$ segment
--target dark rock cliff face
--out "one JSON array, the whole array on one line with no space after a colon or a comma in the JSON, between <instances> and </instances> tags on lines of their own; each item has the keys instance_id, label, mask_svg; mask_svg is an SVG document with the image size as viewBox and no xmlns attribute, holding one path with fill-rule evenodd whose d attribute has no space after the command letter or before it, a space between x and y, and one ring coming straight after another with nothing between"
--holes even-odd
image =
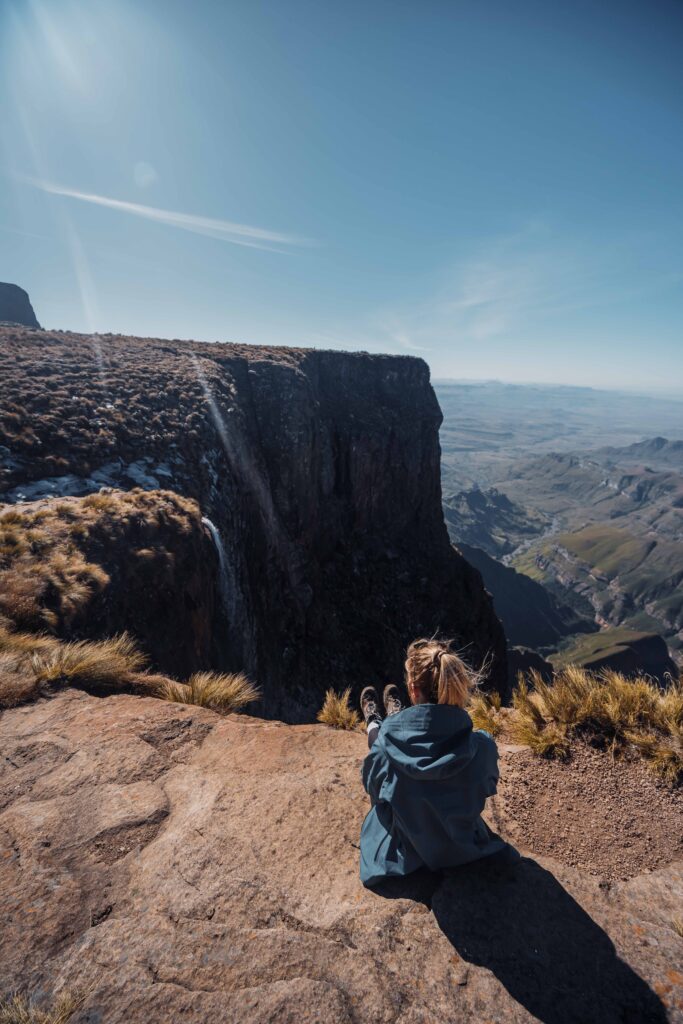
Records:
<instances>
[{"instance_id":1,"label":"dark rock cliff face","mask_svg":"<svg viewBox=\"0 0 683 1024\"><path fill-rule=\"evenodd\" d=\"M537 672L545 682L552 682L554 677L553 665L534 650L521 646L509 647L507 652L508 662L508 672L511 688L515 687L519 673L527 677L532 670Z\"/></svg>"},{"instance_id":2,"label":"dark rock cliff face","mask_svg":"<svg viewBox=\"0 0 683 1024\"><path fill-rule=\"evenodd\" d=\"M34 312L27 291L14 284L0 282L0 322L8 322L36 328L40 327Z\"/></svg>"},{"instance_id":3,"label":"dark rock cliff face","mask_svg":"<svg viewBox=\"0 0 683 1024\"><path fill-rule=\"evenodd\" d=\"M381 683L401 677L404 646L417 635L438 631L454 637L476 665L490 652L493 656L492 685L507 690L504 636L479 575L450 544L441 509L438 428L442 419L425 362L414 358L106 337L97 341L74 335L6 331L5 364L0 343L0 407L8 407L1 441L7 454L1 487L10 500L35 497L50 490L81 494L101 484L163 486L195 498L218 529L223 549L220 589L224 621L213 662L222 667L247 669L263 687L266 712L294 718L310 716L326 688Z\"/></svg>"}]
</instances>

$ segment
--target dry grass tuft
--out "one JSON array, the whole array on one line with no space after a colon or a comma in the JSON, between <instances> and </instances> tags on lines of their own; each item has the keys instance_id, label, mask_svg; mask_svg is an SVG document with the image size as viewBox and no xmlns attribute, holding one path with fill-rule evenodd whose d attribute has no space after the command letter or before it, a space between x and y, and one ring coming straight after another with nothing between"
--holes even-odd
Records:
<instances>
[{"instance_id":1,"label":"dry grass tuft","mask_svg":"<svg viewBox=\"0 0 683 1024\"><path fill-rule=\"evenodd\" d=\"M551 722L540 728L537 723L523 718L514 718L512 726L511 735L514 742L527 746L537 755L563 758L567 756L570 744L569 739L564 729L556 724Z\"/></svg>"},{"instance_id":2,"label":"dry grass tuft","mask_svg":"<svg viewBox=\"0 0 683 1024\"><path fill-rule=\"evenodd\" d=\"M132 674L137 672L144 666L146 658L129 636L123 635L97 641L80 641L65 643L58 643L50 649L38 650L31 654L31 665L38 684L83 686L88 689L119 689Z\"/></svg>"},{"instance_id":3,"label":"dry grass tuft","mask_svg":"<svg viewBox=\"0 0 683 1024\"><path fill-rule=\"evenodd\" d=\"M674 916L672 919L672 925L673 929L679 937L683 938L683 916Z\"/></svg>"},{"instance_id":4,"label":"dry grass tuft","mask_svg":"<svg viewBox=\"0 0 683 1024\"><path fill-rule=\"evenodd\" d=\"M84 996L70 993L64 993L57 997L49 1008L45 1009L40 1008L24 995L15 994L7 998L0 998L0 1024L67 1024L84 1003Z\"/></svg>"},{"instance_id":5,"label":"dry grass tuft","mask_svg":"<svg viewBox=\"0 0 683 1024\"><path fill-rule=\"evenodd\" d=\"M495 737L501 733L503 726L501 711L501 697L497 692L487 693L475 691L470 699L467 709L475 728L485 730Z\"/></svg>"},{"instance_id":6,"label":"dry grass tuft","mask_svg":"<svg viewBox=\"0 0 683 1024\"><path fill-rule=\"evenodd\" d=\"M95 509L102 512L109 512L116 511L118 506L117 498L111 494L105 493L97 493L86 496L83 500L84 507Z\"/></svg>"},{"instance_id":7,"label":"dry grass tuft","mask_svg":"<svg viewBox=\"0 0 683 1024\"><path fill-rule=\"evenodd\" d=\"M58 639L44 634L32 634L13 631L0 623L0 653L5 653L20 657L29 657L35 654L47 654L57 649L61 643Z\"/></svg>"},{"instance_id":8,"label":"dry grass tuft","mask_svg":"<svg viewBox=\"0 0 683 1024\"><path fill-rule=\"evenodd\" d=\"M344 730L356 730L360 724L360 718L358 714L350 705L351 690L348 688L340 694L331 689L326 692L324 704L317 716L318 721L333 728Z\"/></svg>"},{"instance_id":9,"label":"dry grass tuft","mask_svg":"<svg viewBox=\"0 0 683 1024\"><path fill-rule=\"evenodd\" d=\"M656 684L643 678L629 679L610 669L594 675L576 666L568 666L557 675L553 683L545 683L536 671L530 674L531 688L521 679L513 695L514 713L510 720L512 739L530 747L538 754L560 756L566 754L573 736L581 735L615 753L630 750L638 752L661 778L671 785L677 784L683 774L683 682L679 681L663 692Z\"/></svg>"},{"instance_id":10,"label":"dry grass tuft","mask_svg":"<svg viewBox=\"0 0 683 1024\"><path fill-rule=\"evenodd\" d=\"M0 621L0 708L8 708L51 694L55 688L74 686L95 694L104 695L121 692L130 692L209 708L222 713L237 711L260 698L260 692L243 673L223 674L211 672L196 672L185 684L160 675L142 671L147 658L127 634L97 641L64 642L54 637L13 632Z\"/></svg>"},{"instance_id":11,"label":"dry grass tuft","mask_svg":"<svg viewBox=\"0 0 683 1024\"><path fill-rule=\"evenodd\" d=\"M98 641L63 642L51 636L15 633L0 625L0 708L12 707L51 693L56 688L66 686L81 687L91 692L109 693L132 689L145 689L145 676L139 673L147 658L126 634Z\"/></svg>"},{"instance_id":12,"label":"dry grass tuft","mask_svg":"<svg viewBox=\"0 0 683 1024\"><path fill-rule=\"evenodd\" d=\"M151 549L161 535L188 535L199 528L200 513L195 503L169 491L135 491L90 495L83 498L23 506L21 513L11 508L0 516L0 613L12 620L18 629L50 632L64 636L72 632L82 632L93 610L101 606L101 598L113 585L108 566L116 579L122 550L128 556L133 546ZM171 556L161 545L154 550L159 572L171 567Z\"/></svg>"},{"instance_id":13,"label":"dry grass tuft","mask_svg":"<svg viewBox=\"0 0 683 1024\"><path fill-rule=\"evenodd\" d=\"M23 524L25 520L25 518L22 513L15 509L11 509L0 516L0 526L6 527Z\"/></svg>"},{"instance_id":14,"label":"dry grass tuft","mask_svg":"<svg viewBox=\"0 0 683 1024\"><path fill-rule=\"evenodd\" d=\"M242 673L221 674L207 671L194 673L186 684L169 679L160 685L157 691L157 696L169 701L202 706L218 712L225 713L238 711L247 705L260 699L260 690Z\"/></svg>"}]
</instances>

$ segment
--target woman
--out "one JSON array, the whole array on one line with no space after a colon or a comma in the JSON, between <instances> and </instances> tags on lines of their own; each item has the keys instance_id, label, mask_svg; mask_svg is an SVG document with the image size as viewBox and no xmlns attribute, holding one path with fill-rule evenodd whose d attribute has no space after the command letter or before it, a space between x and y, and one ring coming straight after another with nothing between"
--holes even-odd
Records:
<instances>
[{"instance_id":1,"label":"woman","mask_svg":"<svg viewBox=\"0 0 683 1024\"><path fill-rule=\"evenodd\" d=\"M449 642L421 639L409 645L405 666L407 687L412 706L403 708L397 687L391 684L384 689L385 719L380 716L375 688L366 686L361 695L361 708L367 727L369 751L363 766L363 783L373 803L361 830L361 881L369 887L388 877L406 875L424 866L432 870L456 866L508 850L507 844L492 834L480 817L487 797L495 795L498 778L496 743L488 733L473 729L472 721L463 706L481 677L466 666Z\"/></svg>"}]
</instances>

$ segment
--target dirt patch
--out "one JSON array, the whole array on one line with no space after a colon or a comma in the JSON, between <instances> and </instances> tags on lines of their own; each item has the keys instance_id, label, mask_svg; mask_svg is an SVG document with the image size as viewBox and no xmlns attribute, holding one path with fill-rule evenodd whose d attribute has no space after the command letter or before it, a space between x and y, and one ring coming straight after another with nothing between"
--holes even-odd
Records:
<instances>
[{"instance_id":1,"label":"dirt patch","mask_svg":"<svg viewBox=\"0 0 683 1024\"><path fill-rule=\"evenodd\" d=\"M159 833L162 826L162 821L151 821L117 830L116 832L98 837L91 845L91 852L96 861L110 865L121 859L133 850L140 850L153 841Z\"/></svg>"},{"instance_id":2,"label":"dirt patch","mask_svg":"<svg viewBox=\"0 0 683 1024\"><path fill-rule=\"evenodd\" d=\"M541 758L527 750L509 751L502 762L499 794L495 802L496 817L504 816L506 833L523 848L585 870L606 880L626 879L670 863L683 855L683 791L667 789L640 760L622 758L616 761L609 753L576 743L567 762Z\"/></svg>"},{"instance_id":3,"label":"dirt patch","mask_svg":"<svg viewBox=\"0 0 683 1024\"><path fill-rule=\"evenodd\" d=\"M141 734L143 740L165 755L173 753L186 744L200 745L211 731L212 725L206 722L198 722L191 718L177 718L163 723Z\"/></svg>"}]
</instances>

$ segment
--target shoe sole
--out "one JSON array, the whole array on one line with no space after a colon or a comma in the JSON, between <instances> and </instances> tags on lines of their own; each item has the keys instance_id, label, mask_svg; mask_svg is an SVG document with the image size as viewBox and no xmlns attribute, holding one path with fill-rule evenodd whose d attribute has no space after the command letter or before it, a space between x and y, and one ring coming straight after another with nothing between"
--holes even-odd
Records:
<instances>
[{"instance_id":1,"label":"shoe sole","mask_svg":"<svg viewBox=\"0 0 683 1024\"><path fill-rule=\"evenodd\" d=\"M377 698L377 694L375 688L371 686L368 686L363 689L360 696L360 709L364 719L367 721L367 719L363 705L366 698L370 698L376 707L378 718L379 716L379 702Z\"/></svg>"},{"instance_id":2,"label":"shoe sole","mask_svg":"<svg viewBox=\"0 0 683 1024\"><path fill-rule=\"evenodd\" d=\"M395 711L390 712L388 708L388 698L390 697L398 701L401 707L397 710L402 710L404 706L402 699L401 701L400 692L395 684L389 684L384 688L383 695L383 701L385 712L387 715L399 713Z\"/></svg>"}]
</instances>

